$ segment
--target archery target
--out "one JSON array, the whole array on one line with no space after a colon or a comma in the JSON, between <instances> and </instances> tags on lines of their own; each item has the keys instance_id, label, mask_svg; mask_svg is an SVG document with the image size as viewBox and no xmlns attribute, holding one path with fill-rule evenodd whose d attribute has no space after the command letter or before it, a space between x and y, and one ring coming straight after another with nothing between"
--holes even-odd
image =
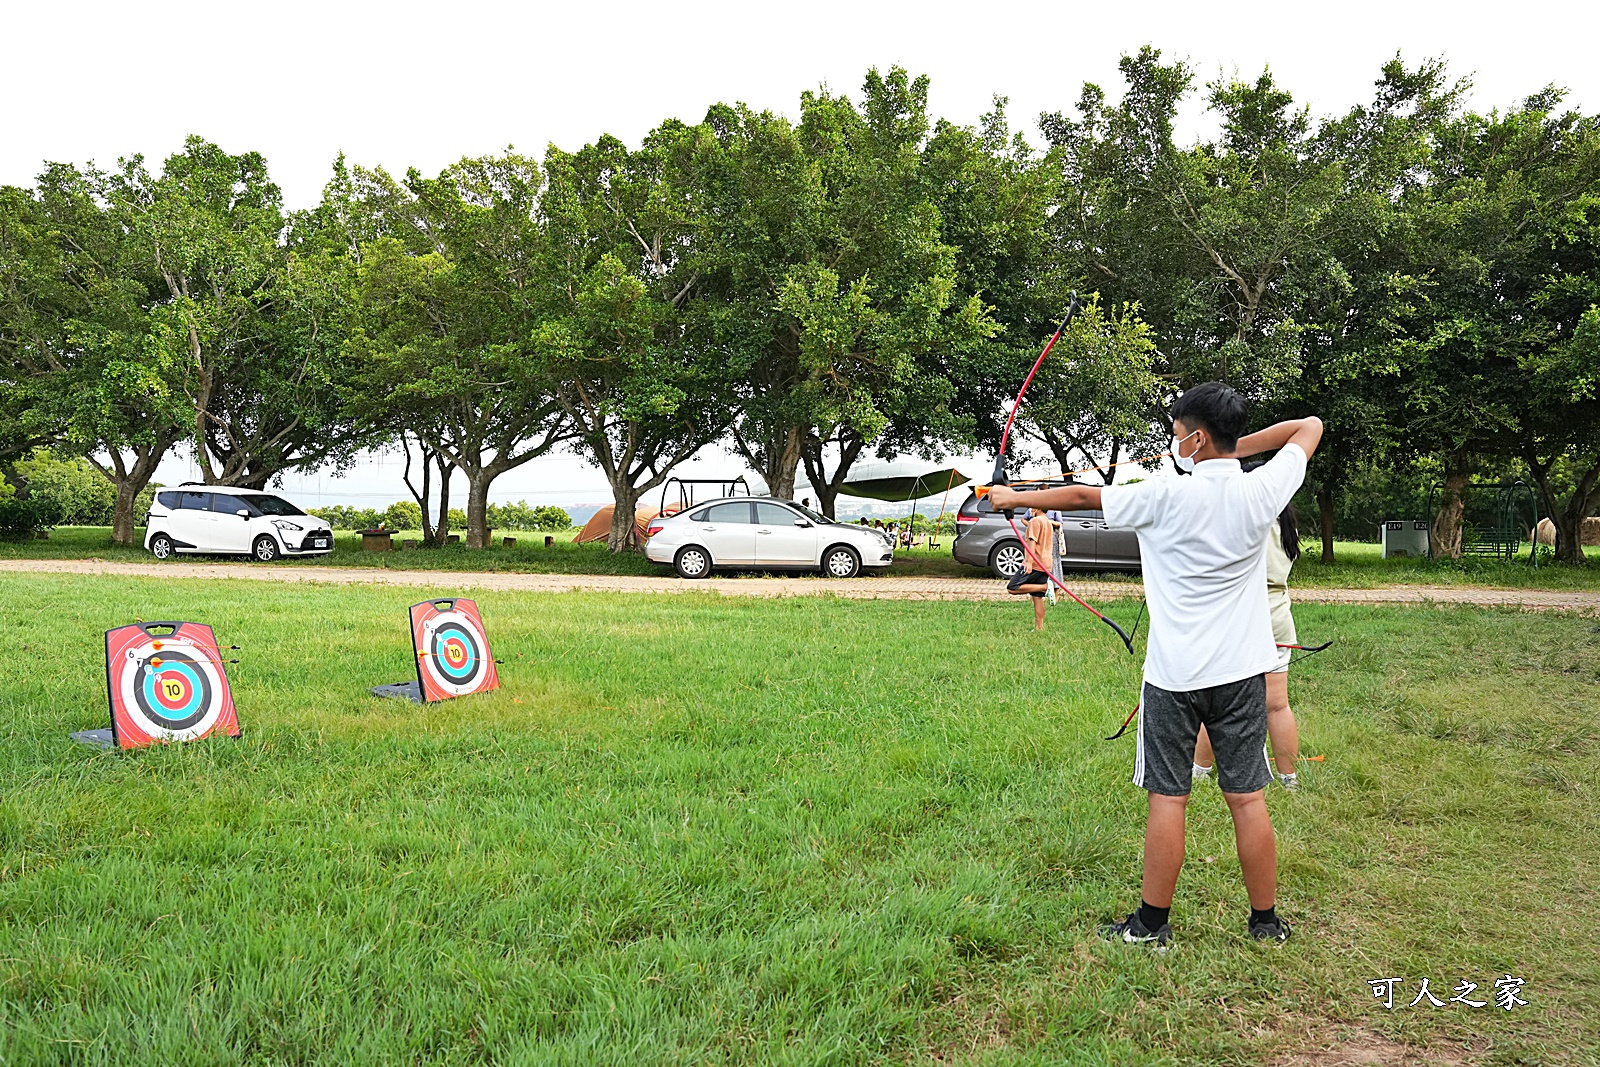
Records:
<instances>
[{"instance_id":1,"label":"archery target","mask_svg":"<svg viewBox=\"0 0 1600 1067\"><path fill-rule=\"evenodd\" d=\"M150 623L125 626L107 632L107 676L113 732L120 747L140 747L156 742L195 740L218 730L235 737L240 733L231 693L211 629L199 623Z\"/></svg>"},{"instance_id":2,"label":"archery target","mask_svg":"<svg viewBox=\"0 0 1600 1067\"><path fill-rule=\"evenodd\" d=\"M491 690L498 687L498 676L479 612L474 601L458 599L426 602L412 606L411 611L414 644L423 699L432 702Z\"/></svg>"}]
</instances>

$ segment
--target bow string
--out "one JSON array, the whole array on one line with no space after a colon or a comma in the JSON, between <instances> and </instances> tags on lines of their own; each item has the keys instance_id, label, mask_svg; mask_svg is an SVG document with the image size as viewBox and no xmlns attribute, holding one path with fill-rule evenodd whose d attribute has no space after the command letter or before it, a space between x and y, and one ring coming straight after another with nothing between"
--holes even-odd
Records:
<instances>
[{"instance_id":1,"label":"bow string","mask_svg":"<svg viewBox=\"0 0 1600 1067\"><path fill-rule=\"evenodd\" d=\"M1055 344L1079 312L1078 295L1073 291L1067 312L1033 364L1016 397L1002 433L990 485L1009 485L1006 475L1006 452L1011 431L1026 392ZM1014 508L1004 508L1001 512L1021 545L1026 556L1037 569L1046 575L1048 581L1113 630L1123 643L1130 655L1134 653L1132 637L1117 623L1096 609L1079 596L1051 571L1037 555L1015 522Z\"/></svg>"}]
</instances>

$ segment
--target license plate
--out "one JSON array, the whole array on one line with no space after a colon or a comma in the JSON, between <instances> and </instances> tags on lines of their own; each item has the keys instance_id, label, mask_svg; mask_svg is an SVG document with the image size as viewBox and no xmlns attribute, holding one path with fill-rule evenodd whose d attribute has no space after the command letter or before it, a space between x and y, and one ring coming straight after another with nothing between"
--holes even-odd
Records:
<instances>
[{"instance_id":1,"label":"license plate","mask_svg":"<svg viewBox=\"0 0 1600 1067\"><path fill-rule=\"evenodd\" d=\"M326 538L318 538L314 540L314 547L319 548L325 548L329 547L329 540Z\"/></svg>"}]
</instances>

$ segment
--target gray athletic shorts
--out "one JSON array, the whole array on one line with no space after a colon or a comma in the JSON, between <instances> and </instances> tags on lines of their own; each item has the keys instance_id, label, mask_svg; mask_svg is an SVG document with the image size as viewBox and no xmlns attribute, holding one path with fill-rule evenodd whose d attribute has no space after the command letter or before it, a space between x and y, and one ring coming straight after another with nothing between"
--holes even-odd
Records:
<instances>
[{"instance_id":1,"label":"gray athletic shorts","mask_svg":"<svg viewBox=\"0 0 1600 1067\"><path fill-rule=\"evenodd\" d=\"M1219 788L1228 793L1248 793L1263 789L1273 780L1264 755L1267 721L1264 675L1257 675L1240 681L1191 691L1172 692L1144 683L1138 722L1136 764L1132 782L1153 793L1182 797L1190 794L1192 763L1200 725L1205 724L1215 756Z\"/></svg>"}]
</instances>

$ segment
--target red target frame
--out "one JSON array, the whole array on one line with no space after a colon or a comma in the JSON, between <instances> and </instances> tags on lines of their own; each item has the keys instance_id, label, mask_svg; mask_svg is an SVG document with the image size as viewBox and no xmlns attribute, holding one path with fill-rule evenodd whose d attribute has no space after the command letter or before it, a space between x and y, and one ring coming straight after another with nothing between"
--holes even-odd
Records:
<instances>
[{"instance_id":1,"label":"red target frame","mask_svg":"<svg viewBox=\"0 0 1600 1067\"><path fill-rule=\"evenodd\" d=\"M409 610L420 692L423 702L435 702L489 691L499 687L499 679L481 615L475 602L469 599L441 598L412 605Z\"/></svg>"},{"instance_id":2,"label":"red target frame","mask_svg":"<svg viewBox=\"0 0 1600 1067\"><path fill-rule=\"evenodd\" d=\"M120 748L137 748L164 742L186 742L218 733L237 738L241 733L233 698L214 633L207 624L171 621L128 624L105 633L107 689L114 741Z\"/></svg>"}]
</instances>

